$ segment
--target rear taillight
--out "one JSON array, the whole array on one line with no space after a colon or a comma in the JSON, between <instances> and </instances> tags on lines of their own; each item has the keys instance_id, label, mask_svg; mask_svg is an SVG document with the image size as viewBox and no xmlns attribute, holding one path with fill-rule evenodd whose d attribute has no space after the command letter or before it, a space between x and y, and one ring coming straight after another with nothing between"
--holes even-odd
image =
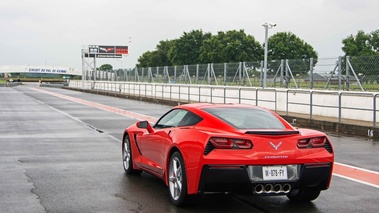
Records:
<instances>
[{"instance_id":1,"label":"rear taillight","mask_svg":"<svg viewBox=\"0 0 379 213\"><path fill-rule=\"evenodd\" d=\"M222 149L229 149L233 148L233 144L231 140L226 138L211 138L210 141L215 147L215 148Z\"/></svg>"},{"instance_id":2,"label":"rear taillight","mask_svg":"<svg viewBox=\"0 0 379 213\"><path fill-rule=\"evenodd\" d=\"M314 148L323 147L325 145L326 141L326 137L314 137L316 138L299 139L297 145L298 148Z\"/></svg>"},{"instance_id":3,"label":"rear taillight","mask_svg":"<svg viewBox=\"0 0 379 213\"><path fill-rule=\"evenodd\" d=\"M319 137L315 138L311 138L310 140L310 144L311 142L312 147L323 147L325 145L326 139L325 137Z\"/></svg>"},{"instance_id":4,"label":"rear taillight","mask_svg":"<svg viewBox=\"0 0 379 213\"><path fill-rule=\"evenodd\" d=\"M210 141L215 148L218 149L251 149L253 146L252 142L250 140L240 139L235 139L216 137L212 137L210 140Z\"/></svg>"},{"instance_id":5,"label":"rear taillight","mask_svg":"<svg viewBox=\"0 0 379 213\"><path fill-rule=\"evenodd\" d=\"M232 139L234 143L239 147L237 148L244 149L250 149L252 148L252 144L250 140L236 139Z\"/></svg>"},{"instance_id":6,"label":"rear taillight","mask_svg":"<svg viewBox=\"0 0 379 213\"><path fill-rule=\"evenodd\" d=\"M309 139L299 139L297 144L298 148L307 148L309 144Z\"/></svg>"}]
</instances>

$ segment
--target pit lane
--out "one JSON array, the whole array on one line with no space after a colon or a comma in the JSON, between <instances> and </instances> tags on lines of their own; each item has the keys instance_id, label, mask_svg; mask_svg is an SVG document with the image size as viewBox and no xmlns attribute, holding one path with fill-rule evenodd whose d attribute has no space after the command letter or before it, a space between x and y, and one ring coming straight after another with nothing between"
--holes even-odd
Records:
<instances>
[{"instance_id":1,"label":"pit lane","mask_svg":"<svg viewBox=\"0 0 379 213\"><path fill-rule=\"evenodd\" d=\"M0 170L0 208L5 212L305 212L376 212L379 195L378 187L341 176L334 175L330 190L323 191L318 199L309 204L294 204L285 197L244 197L231 194L213 194L205 196L199 204L193 207L179 208L172 205L168 197L168 190L162 181L144 172L141 176L130 177L125 175L122 168L120 141L123 129L138 120L154 119L167 111L170 107L148 103L51 88L37 88L34 84L10 88L0 88L1 125L0 134ZM358 168L364 171L378 172L378 162L379 144L375 141L363 138L342 136L330 134L335 150L336 162L352 166L354 174ZM377 175L369 178L377 181Z\"/></svg>"}]
</instances>

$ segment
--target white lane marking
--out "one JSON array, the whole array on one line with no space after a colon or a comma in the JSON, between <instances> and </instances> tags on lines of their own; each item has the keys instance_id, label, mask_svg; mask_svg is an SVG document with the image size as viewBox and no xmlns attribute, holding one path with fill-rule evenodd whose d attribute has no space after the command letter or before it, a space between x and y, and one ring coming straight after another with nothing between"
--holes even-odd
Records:
<instances>
[{"instance_id":1,"label":"white lane marking","mask_svg":"<svg viewBox=\"0 0 379 213\"><path fill-rule=\"evenodd\" d=\"M373 184L363 181L348 177L343 175L338 175L340 174L333 173L333 175L338 177L342 178L355 182L366 185L377 188L379 189L379 186L374 184Z\"/></svg>"}]
</instances>

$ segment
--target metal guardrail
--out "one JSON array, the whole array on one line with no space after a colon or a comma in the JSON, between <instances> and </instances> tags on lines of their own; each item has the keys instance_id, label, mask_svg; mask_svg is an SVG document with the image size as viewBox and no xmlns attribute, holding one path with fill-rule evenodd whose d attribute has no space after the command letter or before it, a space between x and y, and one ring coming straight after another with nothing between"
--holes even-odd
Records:
<instances>
[{"instance_id":1,"label":"metal guardrail","mask_svg":"<svg viewBox=\"0 0 379 213\"><path fill-rule=\"evenodd\" d=\"M375 93L363 92L339 92L317 91L307 90L309 91L301 90L293 90L289 89L286 93L287 95L287 99L289 101L288 94L292 92L300 93L304 93L309 95L309 103L296 102L286 101L286 115L288 115L290 105L300 105L309 107L309 119L313 119L313 108L317 107L326 109L338 109L338 122L341 123L343 118L342 113L344 110L357 111L365 111L372 112L372 119L373 127L377 127L376 120L376 114L378 111L376 105L376 100L379 94ZM343 106L343 96L347 96L347 98L360 97L366 97L372 100L372 108L363 107ZM338 97L338 106L332 105L322 104L313 104L313 96L318 93L324 95L330 94L328 95L333 95Z\"/></svg>"},{"instance_id":2,"label":"metal guardrail","mask_svg":"<svg viewBox=\"0 0 379 213\"><path fill-rule=\"evenodd\" d=\"M378 93L364 92L327 91L311 90L289 89L263 88L227 86L195 85L181 84L163 84L153 83L131 82L90 81L71 81L69 86L79 89L90 89L132 95L140 97L148 97L157 99L176 100L179 102L198 102L221 103L241 103L257 105L265 107L275 111L282 111L287 114L292 113L306 114L311 120L315 116L324 116L337 118L339 123L344 119L360 120L372 123L372 127L377 127L377 104Z\"/></svg>"}]
</instances>

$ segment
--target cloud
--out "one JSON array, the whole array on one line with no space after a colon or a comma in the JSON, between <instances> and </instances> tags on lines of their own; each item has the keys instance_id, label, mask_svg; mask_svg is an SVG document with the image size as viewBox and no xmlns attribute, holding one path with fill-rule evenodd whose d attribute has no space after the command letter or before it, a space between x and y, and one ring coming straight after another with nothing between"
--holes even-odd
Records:
<instances>
[{"instance_id":1,"label":"cloud","mask_svg":"<svg viewBox=\"0 0 379 213\"><path fill-rule=\"evenodd\" d=\"M268 34L272 35L277 32L292 32L314 47L321 57L326 57L342 55L341 44L342 39L361 30L369 32L377 29L379 3L373 0L315 0L311 1L295 0L284 1L280 0L217 0L193 0L189 1L179 0L79 0L54 1L48 0L14 0L14 1L0 1L0 26L2 30L0 37L0 56L3 64L9 64L22 65L27 64L40 65L46 63L50 65L73 67L81 67L81 61L80 53L82 45L96 44L113 45L129 45L130 55L120 61L102 59L98 63L110 63L117 67L123 66L132 68L137 62L138 57L147 51L154 50L159 41L178 38L185 32L198 29L215 34L219 31L223 31L244 29L246 33L254 36L262 44L264 40L264 30L261 24L268 21L277 23L277 27L270 30ZM128 43L131 36L132 42Z\"/></svg>"}]
</instances>

